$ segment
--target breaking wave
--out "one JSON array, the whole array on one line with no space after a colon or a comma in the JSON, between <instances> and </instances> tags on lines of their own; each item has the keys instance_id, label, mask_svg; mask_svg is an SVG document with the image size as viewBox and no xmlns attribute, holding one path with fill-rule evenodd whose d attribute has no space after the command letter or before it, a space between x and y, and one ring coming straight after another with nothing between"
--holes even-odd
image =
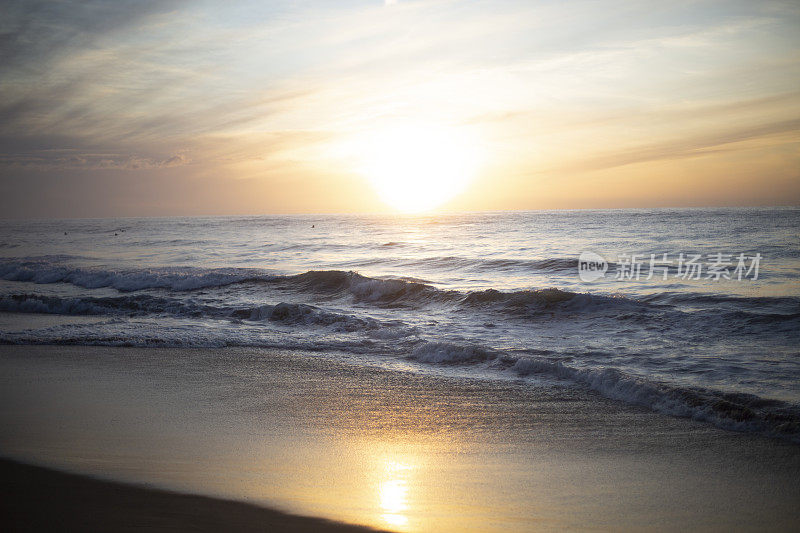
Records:
<instances>
[{"instance_id":1,"label":"breaking wave","mask_svg":"<svg viewBox=\"0 0 800 533\"><path fill-rule=\"evenodd\" d=\"M224 286L248 281L267 280L273 278L269 274L253 269L232 268L206 269L190 267L174 268L168 267L130 270L64 266L47 261L34 260L30 261L10 261L0 262L0 279L11 281L30 282L39 284L65 283L88 289L111 288L124 292L130 292L147 289L165 289L177 291L185 291Z\"/></svg>"},{"instance_id":2,"label":"breaking wave","mask_svg":"<svg viewBox=\"0 0 800 533\"><path fill-rule=\"evenodd\" d=\"M552 288L506 291L491 289L468 292L439 289L429 282L411 277L368 277L353 271L333 270L310 271L294 275L284 275L255 268L214 268L174 267L138 269L109 269L86 267L71 267L48 260L35 260L0 261L0 279L41 284L63 283L89 289L109 288L125 293L153 290L162 290L189 293L193 291L219 289L236 285L261 284L305 294L313 300L321 298L348 298L355 302L382 307L405 307L416 308L435 305L457 310L488 311L518 318L538 317L545 313L556 313L560 316L600 313L610 315L620 320L631 319L639 320L646 315L681 308L685 311L710 311L709 320L713 323L725 321L746 325L775 324L800 325L800 297L744 297L690 292L653 294L636 299L618 295L584 293ZM102 313L110 307L130 308L134 312L145 312L160 305L157 298L136 298L98 301L88 297L77 301L46 301L31 294L28 303L19 302L19 296L5 297L4 309L11 310L16 305L19 312L84 313ZM206 313L208 308L193 311L181 310L185 314ZM683 320L686 313L675 311L675 320Z\"/></svg>"},{"instance_id":3,"label":"breaking wave","mask_svg":"<svg viewBox=\"0 0 800 533\"><path fill-rule=\"evenodd\" d=\"M421 363L445 365L487 363L493 367L513 372L522 377L540 375L566 381L589 388L607 398L644 407L664 414L707 422L728 430L757 433L800 443L800 406L778 400L762 398L753 394L724 392L695 387L682 387L654 381L628 374L616 368L579 368L570 366L561 361L505 353L476 345L439 342L425 342L414 349L408 357Z\"/></svg>"},{"instance_id":4,"label":"breaking wave","mask_svg":"<svg viewBox=\"0 0 800 533\"><path fill-rule=\"evenodd\" d=\"M396 333L402 330L405 335L413 335L416 330L397 321L385 322L373 318L329 311L312 305L281 302L274 305L265 304L253 307L221 307L144 294L115 297L91 297L69 298L31 294L0 295L0 311L20 313L33 313L83 316L88 315L140 317L147 316L167 316L175 318L229 319L256 322L268 321L296 326L312 326L331 327L335 331L357 332L390 328Z\"/></svg>"}]
</instances>

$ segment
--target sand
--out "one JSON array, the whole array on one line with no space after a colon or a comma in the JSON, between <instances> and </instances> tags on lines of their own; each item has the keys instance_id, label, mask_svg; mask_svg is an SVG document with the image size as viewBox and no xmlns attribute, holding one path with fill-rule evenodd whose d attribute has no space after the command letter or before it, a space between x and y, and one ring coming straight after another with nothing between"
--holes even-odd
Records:
<instances>
[{"instance_id":1,"label":"sand","mask_svg":"<svg viewBox=\"0 0 800 533\"><path fill-rule=\"evenodd\" d=\"M322 519L296 516L243 503L194 495L189 495L105 481L0 459L0 529L11 532L18 531L132 531L263 532L267 531L364 533L373 529L340 524Z\"/></svg>"}]
</instances>

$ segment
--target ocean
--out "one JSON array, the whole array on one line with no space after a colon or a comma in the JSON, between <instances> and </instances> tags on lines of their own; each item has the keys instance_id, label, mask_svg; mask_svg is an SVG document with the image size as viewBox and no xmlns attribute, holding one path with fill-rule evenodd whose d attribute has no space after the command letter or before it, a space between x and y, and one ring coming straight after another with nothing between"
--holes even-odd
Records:
<instances>
[{"instance_id":1,"label":"ocean","mask_svg":"<svg viewBox=\"0 0 800 533\"><path fill-rule=\"evenodd\" d=\"M800 208L729 208L550 211L452 214L424 216L350 215L261 216L0 221L0 344L208 348L241 347L326 355L352 365L479 380L502 387L510 381L528 387L572 390L733 431L755 433L800 444Z\"/></svg>"}]
</instances>

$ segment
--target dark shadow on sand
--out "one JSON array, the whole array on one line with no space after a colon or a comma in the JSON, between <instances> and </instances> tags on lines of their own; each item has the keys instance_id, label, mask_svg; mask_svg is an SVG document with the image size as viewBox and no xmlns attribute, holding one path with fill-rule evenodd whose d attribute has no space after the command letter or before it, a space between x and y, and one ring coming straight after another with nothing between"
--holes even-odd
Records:
<instances>
[{"instance_id":1,"label":"dark shadow on sand","mask_svg":"<svg viewBox=\"0 0 800 533\"><path fill-rule=\"evenodd\" d=\"M181 494L160 490L105 481L0 459L0 530L9 532L26 531L83 531L123 531L264 532L268 531L365 533L376 530L343 524L322 519L296 516L244 503L201 496Z\"/></svg>"}]
</instances>

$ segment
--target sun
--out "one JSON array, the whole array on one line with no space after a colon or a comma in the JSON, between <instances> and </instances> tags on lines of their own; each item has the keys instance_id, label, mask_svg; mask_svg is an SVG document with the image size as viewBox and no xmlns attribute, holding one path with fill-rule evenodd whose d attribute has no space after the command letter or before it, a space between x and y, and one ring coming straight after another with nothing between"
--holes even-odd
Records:
<instances>
[{"instance_id":1,"label":"sun","mask_svg":"<svg viewBox=\"0 0 800 533\"><path fill-rule=\"evenodd\" d=\"M419 213L434 209L464 190L476 173L479 159L480 147L474 138L465 131L453 127L422 123L403 123L388 126L368 132L360 143L360 171L369 181L383 201L397 210L407 213Z\"/></svg>"}]
</instances>

